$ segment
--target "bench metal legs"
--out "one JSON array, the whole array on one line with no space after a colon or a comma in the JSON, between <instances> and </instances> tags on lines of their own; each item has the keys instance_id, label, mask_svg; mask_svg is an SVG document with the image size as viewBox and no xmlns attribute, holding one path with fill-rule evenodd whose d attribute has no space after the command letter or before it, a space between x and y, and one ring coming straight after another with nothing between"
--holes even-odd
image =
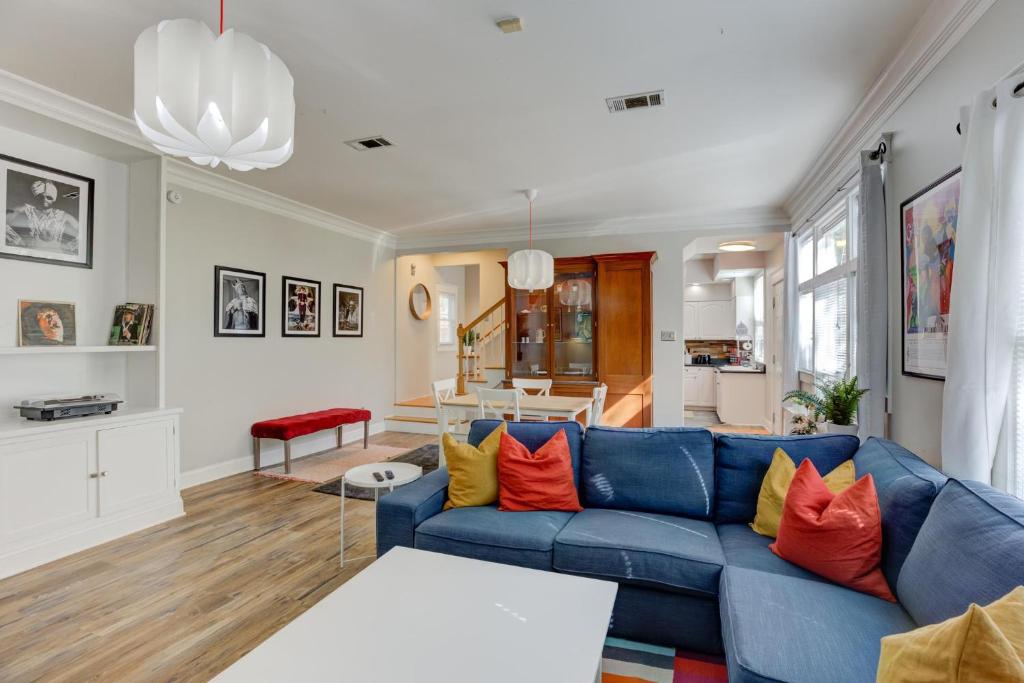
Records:
<instances>
[{"instance_id":1,"label":"bench metal legs","mask_svg":"<svg viewBox=\"0 0 1024 683\"><path fill-rule=\"evenodd\" d=\"M339 425L336 429L336 445L338 449L342 448L343 444L343 426Z\"/></svg>"},{"instance_id":2,"label":"bench metal legs","mask_svg":"<svg viewBox=\"0 0 1024 683\"><path fill-rule=\"evenodd\" d=\"M291 471L291 454L290 441L285 440L284 443L284 472L289 475Z\"/></svg>"},{"instance_id":3,"label":"bench metal legs","mask_svg":"<svg viewBox=\"0 0 1024 683\"><path fill-rule=\"evenodd\" d=\"M369 420L364 421L364 426L363 445L364 449L368 448L369 428Z\"/></svg>"},{"instance_id":4,"label":"bench metal legs","mask_svg":"<svg viewBox=\"0 0 1024 683\"><path fill-rule=\"evenodd\" d=\"M254 469L257 471L261 469L261 445L259 437L253 437L252 442ZM291 473L291 454L290 441L284 441L284 469L285 473ZM369 421L364 421L363 426L363 445L364 449L368 448L369 432L370 425ZM338 449L343 447L343 426L339 425L336 429L336 441Z\"/></svg>"},{"instance_id":5,"label":"bench metal legs","mask_svg":"<svg viewBox=\"0 0 1024 683\"><path fill-rule=\"evenodd\" d=\"M253 437L253 450L254 466L254 470L258 471L260 468L260 437Z\"/></svg>"}]
</instances>

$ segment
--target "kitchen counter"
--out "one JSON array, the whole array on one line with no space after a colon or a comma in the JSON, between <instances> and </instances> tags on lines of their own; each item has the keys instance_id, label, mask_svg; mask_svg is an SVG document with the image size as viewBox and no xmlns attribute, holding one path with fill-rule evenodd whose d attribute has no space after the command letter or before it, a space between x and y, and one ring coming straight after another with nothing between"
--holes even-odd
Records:
<instances>
[{"instance_id":1,"label":"kitchen counter","mask_svg":"<svg viewBox=\"0 0 1024 683\"><path fill-rule=\"evenodd\" d=\"M721 372L726 373L737 373L760 374L765 374L766 371L764 366L758 367L758 368L742 366L723 365L725 366L717 366L716 369Z\"/></svg>"}]
</instances>

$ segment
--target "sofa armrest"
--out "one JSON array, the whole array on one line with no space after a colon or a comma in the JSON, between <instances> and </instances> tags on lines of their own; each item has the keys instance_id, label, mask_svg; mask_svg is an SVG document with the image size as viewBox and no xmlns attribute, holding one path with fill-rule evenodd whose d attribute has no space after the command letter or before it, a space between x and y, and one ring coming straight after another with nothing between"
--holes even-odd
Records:
<instances>
[{"instance_id":1,"label":"sofa armrest","mask_svg":"<svg viewBox=\"0 0 1024 683\"><path fill-rule=\"evenodd\" d=\"M395 546L414 547L414 533L417 526L427 519L441 512L446 499L449 476L446 468L441 468L380 498L378 502L376 518L377 540L377 553L379 557Z\"/></svg>"}]
</instances>

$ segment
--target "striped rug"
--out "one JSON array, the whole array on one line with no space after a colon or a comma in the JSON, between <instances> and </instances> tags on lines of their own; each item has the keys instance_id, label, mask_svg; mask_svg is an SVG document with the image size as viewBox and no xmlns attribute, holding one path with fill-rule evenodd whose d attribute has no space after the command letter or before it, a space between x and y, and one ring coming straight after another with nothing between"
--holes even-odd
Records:
<instances>
[{"instance_id":1,"label":"striped rug","mask_svg":"<svg viewBox=\"0 0 1024 683\"><path fill-rule=\"evenodd\" d=\"M610 637L606 639L603 657L602 683L724 683L728 680L724 660L719 657L698 654L672 648L646 644Z\"/></svg>"}]
</instances>

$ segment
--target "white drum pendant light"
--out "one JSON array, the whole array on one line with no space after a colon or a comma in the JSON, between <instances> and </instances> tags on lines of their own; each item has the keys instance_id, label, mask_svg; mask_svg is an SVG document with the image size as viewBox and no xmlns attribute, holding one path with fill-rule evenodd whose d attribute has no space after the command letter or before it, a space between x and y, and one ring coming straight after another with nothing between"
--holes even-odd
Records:
<instances>
[{"instance_id":1,"label":"white drum pendant light","mask_svg":"<svg viewBox=\"0 0 1024 683\"><path fill-rule=\"evenodd\" d=\"M223 4L221 0L220 35L215 35L204 23L190 19L165 20L145 30L136 41L134 49L134 116L141 132L157 149L170 155L187 157L197 164L215 167L222 162L233 170L267 169L281 165L292 156L295 109L292 76L283 62L266 47L247 35L223 27Z\"/></svg>"},{"instance_id":2,"label":"white drum pendant light","mask_svg":"<svg viewBox=\"0 0 1024 683\"><path fill-rule=\"evenodd\" d=\"M530 231L529 236L529 248L515 252L508 257L508 283L511 288L523 290L535 290L546 289L552 286L554 281L554 265L553 258L548 252L532 249L532 204L538 193L536 189L523 191L529 202L530 211L529 216Z\"/></svg>"}]
</instances>

